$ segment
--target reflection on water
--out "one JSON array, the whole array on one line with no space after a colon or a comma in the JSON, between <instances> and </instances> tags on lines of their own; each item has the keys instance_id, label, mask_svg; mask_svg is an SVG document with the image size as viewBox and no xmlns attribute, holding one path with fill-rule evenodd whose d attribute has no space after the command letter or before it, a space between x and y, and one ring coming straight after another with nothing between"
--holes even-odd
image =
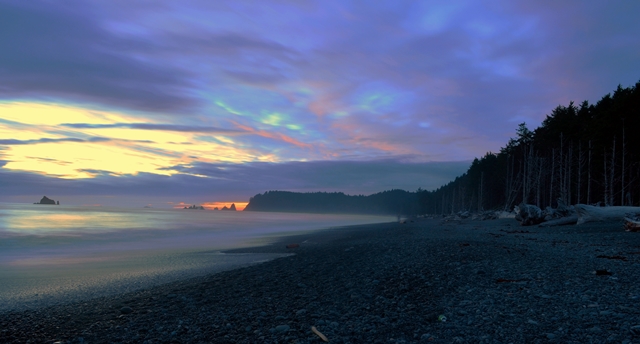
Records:
<instances>
[{"instance_id":1,"label":"reflection on water","mask_svg":"<svg viewBox=\"0 0 640 344\"><path fill-rule=\"evenodd\" d=\"M231 212L200 210L151 209L147 208L133 209L83 207L0 203L0 281L10 281L10 283L0 283L0 300L13 300L12 307L32 299L32 295L48 295L52 293L67 293L81 285L93 291L103 288L110 283L132 283L139 286L141 278L150 283L167 282L166 275L185 277L184 273L204 273L221 269L223 263L226 268L274 257L221 255L219 250L263 244L279 236L332 227L370 223L390 222L392 218L361 215L337 215L248 212ZM0 304L0 310L8 306Z\"/></svg>"}]
</instances>

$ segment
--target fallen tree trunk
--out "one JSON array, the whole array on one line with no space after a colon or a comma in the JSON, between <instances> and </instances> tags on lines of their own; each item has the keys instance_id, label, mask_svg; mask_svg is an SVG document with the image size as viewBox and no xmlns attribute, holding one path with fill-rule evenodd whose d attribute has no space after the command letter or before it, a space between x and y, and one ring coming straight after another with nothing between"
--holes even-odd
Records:
<instances>
[{"instance_id":1,"label":"fallen tree trunk","mask_svg":"<svg viewBox=\"0 0 640 344\"><path fill-rule=\"evenodd\" d=\"M579 217L577 223L578 225L583 223L592 222L612 220L621 220L625 217L627 213L636 213L640 212L640 207L617 206L605 207L598 207L582 204L578 204L574 205Z\"/></svg>"},{"instance_id":2,"label":"fallen tree trunk","mask_svg":"<svg viewBox=\"0 0 640 344\"><path fill-rule=\"evenodd\" d=\"M570 215L572 216L568 216L544 222L538 225L540 227L549 227L556 226L569 225L573 225L577 223L579 218L578 219L578 215Z\"/></svg>"}]
</instances>

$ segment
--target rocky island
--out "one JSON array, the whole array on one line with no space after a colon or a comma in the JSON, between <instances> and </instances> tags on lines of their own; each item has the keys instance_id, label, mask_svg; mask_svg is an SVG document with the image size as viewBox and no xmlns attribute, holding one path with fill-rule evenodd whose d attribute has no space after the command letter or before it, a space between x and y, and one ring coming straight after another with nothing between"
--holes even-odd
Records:
<instances>
[{"instance_id":1,"label":"rocky island","mask_svg":"<svg viewBox=\"0 0 640 344\"><path fill-rule=\"evenodd\" d=\"M236 203L231 203L233 204L229 207L225 206L221 209L219 210L228 211L237 211L235 204Z\"/></svg>"},{"instance_id":2,"label":"rocky island","mask_svg":"<svg viewBox=\"0 0 640 344\"><path fill-rule=\"evenodd\" d=\"M38 202L33 204L42 204L55 205L59 205L59 201L57 201L57 202L52 199L47 198L49 197L43 196L43 198Z\"/></svg>"}]
</instances>

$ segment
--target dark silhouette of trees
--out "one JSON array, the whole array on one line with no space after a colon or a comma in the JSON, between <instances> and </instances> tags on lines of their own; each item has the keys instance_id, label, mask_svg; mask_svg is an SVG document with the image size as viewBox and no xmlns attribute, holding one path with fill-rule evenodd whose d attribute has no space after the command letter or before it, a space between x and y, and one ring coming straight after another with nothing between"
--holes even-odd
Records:
<instances>
[{"instance_id":1,"label":"dark silhouette of trees","mask_svg":"<svg viewBox=\"0 0 640 344\"><path fill-rule=\"evenodd\" d=\"M419 193L420 209L428 213L449 213L463 210L510 209L521 202L535 204L540 207L553 206L558 198L569 204L582 203L598 203L612 205L640 205L640 136L635 133L640 130L640 81L630 88L618 87L613 94L607 94L593 106L584 100L578 107L571 101L567 107L561 105L552 110L539 127L532 131L522 122L516 130L516 135L497 153L490 152L480 159L475 159L467 172L453 181L433 191L423 191Z\"/></svg>"}]
</instances>

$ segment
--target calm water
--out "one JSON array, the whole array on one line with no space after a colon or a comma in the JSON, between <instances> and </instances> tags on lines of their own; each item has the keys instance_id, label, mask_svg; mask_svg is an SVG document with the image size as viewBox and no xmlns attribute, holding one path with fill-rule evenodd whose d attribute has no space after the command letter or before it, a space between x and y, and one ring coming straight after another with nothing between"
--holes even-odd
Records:
<instances>
[{"instance_id":1,"label":"calm water","mask_svg":"<svg viewBox=\"0 0 640 344\"><path fill-rule=\"evenodd\" d=\"M263 245L283 236L297 234L325 228L359 224L389 222L394 218L359 215L335 215L207 211L201 210L131 209L100 207L83 207L0 203L0 310L27 308L46 305L64 301L104 295L147 287L152 285L256 263L279 257L272 254L223 254L219 250Z\"/></svg>"}]
</instances>

